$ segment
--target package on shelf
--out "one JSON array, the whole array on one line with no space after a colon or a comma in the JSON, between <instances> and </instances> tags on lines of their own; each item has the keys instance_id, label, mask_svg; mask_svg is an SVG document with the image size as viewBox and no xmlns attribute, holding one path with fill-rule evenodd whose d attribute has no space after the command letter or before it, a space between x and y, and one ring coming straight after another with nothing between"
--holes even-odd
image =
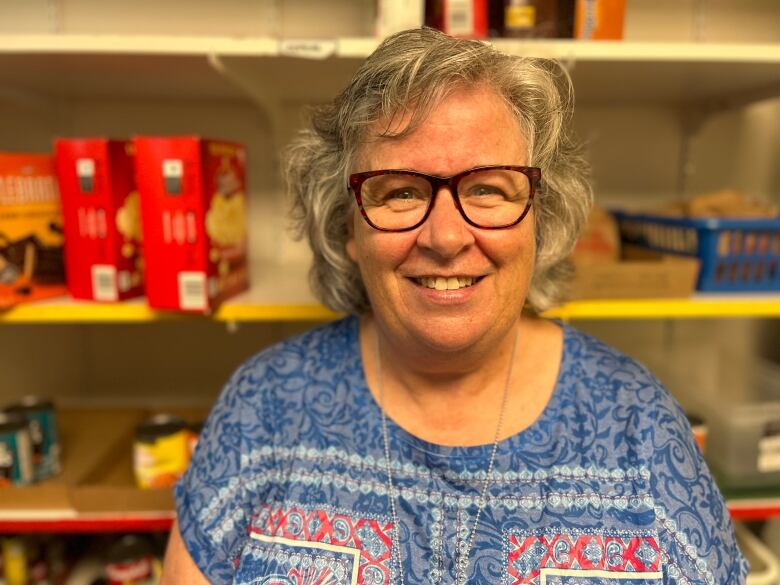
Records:
<instances>
[{"instance_id":1,"label":"package on shelf","mask_svg":"<svg viewBox=\"0 0 780 585\"><path fill-rule=\"evenodd\" d=\"M426 25L436 28L452 36L468 38L486 38L488 34L488 0L427 0L425 11L425 21Z\"/></svg>"},{"instance_id":2,"label":"package on shelf","mask_svg":"<svg viewBox=\"0 0 780 585\"><path fill-rule=\"evenodd\" d=\"M424 0L378 0L377 7L376 34L380 39L400 31L413 28L419 28L424 22L425 8L425 4Z\"/></svg>"},{"instance_id":3,"label":"package on shelf","mask_svg":"<svg viewBox=\"0 0 780 585\"><path fill-rule=\"evenodd\" d=\"M143 294L143 263L139 197L135 183L134 152L133 142L100 138L57 139L55 143L56 165L62 202L65 240L65 262L68 290L74 298L108 302L115 302Z\"/></svg>"},{"instance_id":4,"label":"package on shelf","mask_svg":"<svg viewBox=\"0 0 780 585\"><path fill-rule=\"evenodd\" d=\"M62 248L63 244L60 200L57 188L53 156L45 154L0 153L0 311L22 302L57 296L66 295L65 276Z\"/></svg>"},{"instance_id":5,"label":"package on shelf","mask_svg":"<svg viewBox=\"0 0 780 585\"><path fill-rule=\"evenodd\" d=\"M768 486L780 486L780 387L774 378L780 370L779 365L756 358L750 365L743 388L735 388L728 394L708 403L708 462L727 488L748 488Z\"/></svg>"},{"instance_id":6,"label":"package on shelf","mask_svg":"<svg viewBox=\"0 0 780 585\"><path fill-rule=\"evenodd\" d=\"M574 20L574 37L578 39L599 40L622 40L625 15L625 0L576 0Z\"/></svg>"},{"instance_id":7,"label":"package on shelf","mask_svg":"<svg viewBox=\"0 0 780 585\"><path fill-rule=\"evenodd\" d=\"M501 20L497 28L499 36L514 38L572 38L574 7L573 2L564 2L557 0L499 0L502 11L497 15ZM491 8L491 20L495 20L496 11ZM491 22L491 29L495 28Z\"/></svg>"},{"instance_id":8,"label":"package on shelf","mask_svg":"<svg viewBox=\"0 0 780 585\"><path fill-rule=\"evenodd\" d=\"M204 139L192 136L176 137L135 137L137 182L141 200L141 214L145 256L145 285L149 305L154 308L204 313L210 312L225 299L245 290L248 285L246 214L246 155L244 146L232 142Z\"/></svg>"}]
</instances>

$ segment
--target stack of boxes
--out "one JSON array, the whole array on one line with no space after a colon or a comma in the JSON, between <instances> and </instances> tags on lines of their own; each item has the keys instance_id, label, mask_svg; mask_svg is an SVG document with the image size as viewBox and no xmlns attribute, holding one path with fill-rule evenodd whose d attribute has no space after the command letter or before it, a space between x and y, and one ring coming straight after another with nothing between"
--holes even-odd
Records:
<instances>
[{"instance_id":1,"label":"stack of boxes","mask_svg":"<svg viewBox=\"0 0 780 585\"><path fill-rule=\"evenodd\" d=\"M102 302L115 302L145 295L151 308L210 314L223 300L248 288L246 212L246 152L241 144L187 136L183 137L137 137L130 141L101 138L57 139L54 156L0 155L0 294L0 307L31 299L64 294L65 286L73 298Z\"/></svg>"}]
</instances>

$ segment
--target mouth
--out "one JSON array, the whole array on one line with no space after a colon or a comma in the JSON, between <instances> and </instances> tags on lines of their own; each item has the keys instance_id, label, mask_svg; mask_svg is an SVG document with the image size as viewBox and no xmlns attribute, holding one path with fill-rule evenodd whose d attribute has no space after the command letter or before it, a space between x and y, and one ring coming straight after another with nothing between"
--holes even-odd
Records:
<instances>
[{"instance_id":1,"label":"mouth","mask_svg":"<svg viewBox=\"0 0 780 585\"><path fill-rule=\"evenodd\" d=\"M426 288L440 291L449 290L457 290L470 287L476 284L482 280L484 276L473 277L471 276L452 276L448 277L436 276L424 276L422 277L414 277L410 279L418 285Z\"/></svg>"}]
</instances>

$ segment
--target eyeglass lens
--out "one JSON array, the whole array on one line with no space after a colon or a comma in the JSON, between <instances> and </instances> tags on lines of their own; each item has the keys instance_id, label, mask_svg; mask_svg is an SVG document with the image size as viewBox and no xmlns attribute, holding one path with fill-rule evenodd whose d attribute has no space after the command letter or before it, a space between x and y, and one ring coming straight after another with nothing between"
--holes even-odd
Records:
<instances>
[{"instance_id":1,"label":"eyeglass lens","mask_svg":"<svg viewBox=\"0 0 780 585\"><path fill-rule=\"evenodd\" d=\"M503 169L485 169L465 175L457 185L457 194L466 217L474 224L485 227L497 227L512 224L519 219L528 206L531 191L529 178L523 172ZM368 179L362 184L361 193L363 207L370 221L378 227L385 229L404 229L415 225L425 216L433 196L433 186L426 178L414 175L400 174L379 175Z\"/></svg>"}]
</instances>

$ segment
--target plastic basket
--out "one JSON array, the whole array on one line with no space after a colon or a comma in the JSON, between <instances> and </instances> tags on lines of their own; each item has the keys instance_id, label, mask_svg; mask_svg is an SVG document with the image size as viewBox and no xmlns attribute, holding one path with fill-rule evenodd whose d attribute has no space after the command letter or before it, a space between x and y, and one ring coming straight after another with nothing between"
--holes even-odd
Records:
<instances>
[{"instance_id":1,"label":"plastic basket","mask_svg":"<svg viewBox=\"0 0 780 585\"><path fill-rule=\"evenodd\" d=\"M618 221L622 242L640 246L665 253L696 257L700 260L701 266L696 287L698 291L713 292L780 291L780 219L687 219L628 213L617 211L613 214Z\"/></svg>"}]
</instances>

